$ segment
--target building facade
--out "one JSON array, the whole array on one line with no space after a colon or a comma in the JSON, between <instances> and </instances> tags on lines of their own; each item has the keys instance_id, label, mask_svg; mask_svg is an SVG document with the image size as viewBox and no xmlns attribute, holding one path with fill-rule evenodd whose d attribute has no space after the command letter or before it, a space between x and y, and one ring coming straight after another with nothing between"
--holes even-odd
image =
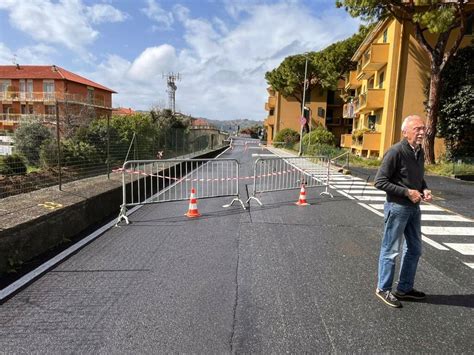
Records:
<instances>
[{"instance_id":1,"label":"building facade","mask_svg":"<svg viewBox=\"0 0 474 355\"><path fill-rule=\"evenodd\" d=\"M337 91L326 90L319 87L313 88L308 92L305 101L305 106L304 115L307 122L307 129L311 130L320 124L325 127L334 134L336 138L336 142L339 142L341 135L351 131L352 123L352 118L343 119L343 101L340 96L340 91L344 86L344 82L340 80ZM269 96L264 108L268 113L264 123L267 139L267 144L271 144L274 140L275 135L280 131L288 127L300 133L301 127L301 116L302 106L300 102L292 97L286 97L271 87L267 88Z\"/></svg>"},{"instance_id":2,"label":"building facade","mask_svg":"<svg viewBox=\"0 0 474 355\"><path fill-rule=\"evenodd\" d=\"M357 69L347 74L345 85L346 92L348 99L344 107L344 118L353 117L353 129L352 134L345 134L341 136L340 146L351 149L355 153L362 156L380 158L389 147L402 139L401 126L403 120L406 116L415 114L425 118L426 89L429 82L430 62L428 56L415 39L413 26L409 23L402 23L392 18L379 23L367 37L353 56L352 61L357 62ZM438 158L445 150L443 140L437 139L435 143L435 154ZM471 28L463 40L461 47L469 45L473 39L471 22ZM434 35L427 39L433 43L436 39ZM452 44L455 32L450 39Z\"/></svg>"},{"instance_id":3,"label":"building facade","mask_svg":"<svg viewBox=\"0 0 474 355\"><path fill-rule=\"evenodd\" d=\"M55 65L47 66L25 66L17 64L10 66L0 66L0 131L12 132L22 119L34 116L47 122L54 121L59 117L87 115L97 117L110 116L112 112L112 95L115 91Z\"/></svg>"}]
</instances>

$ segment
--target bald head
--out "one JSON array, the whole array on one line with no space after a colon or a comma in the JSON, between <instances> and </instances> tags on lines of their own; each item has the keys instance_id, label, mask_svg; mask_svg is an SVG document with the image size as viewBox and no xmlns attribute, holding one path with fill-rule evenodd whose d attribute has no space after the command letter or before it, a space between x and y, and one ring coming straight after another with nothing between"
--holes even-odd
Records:
<instances>
[{"instance_id":1,"label":"bald head","mask_svg":"<svg viewBox=\"0 0 474 355\"><path fill-rule=\"evenodd\" d=\"M403 135L407 140L413 147L422 143L425 133L426 128L424 122L422 118L416 115L410 115L405 118L402 124L401 130Z\"/></svg>"}]
</instances>

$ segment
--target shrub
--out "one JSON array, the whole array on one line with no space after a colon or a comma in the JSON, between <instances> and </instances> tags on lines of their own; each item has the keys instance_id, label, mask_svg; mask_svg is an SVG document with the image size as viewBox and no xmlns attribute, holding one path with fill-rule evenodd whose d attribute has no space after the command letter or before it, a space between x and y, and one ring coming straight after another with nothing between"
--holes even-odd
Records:
<instances>
[{"instance_id":1,"label":"shrub","mask_svg":"<svg viewBox=\"0 0 474 355\"><path fill-rule=\"evenodd\" d=\"M27 171L27 167L24 159L21 155L17 154L14 154L0 157L0 174L5 175L24 175Z\"/></svg>"},{"instance_id":2,"label":"shrub","mask_svg":"<svg viewBox=\"0 0 474 355\"><path fill-rule=\"evenodd\" d=\"M30 121L22 123L20 127L16 130L14 136L15 146L16 150L22 154L26 159L29 164L34 165L39 165L39 156L40 148L43 142L48 139L52 138L52 133L42 124L38 122Z\"/></svg>"},{"instance_id":3,"label":"shrub","mask_svg":"<svg viewBox=\"0 0 474 355\"><path fill-rule=\"evenodd\" d=\"M77 141L70 139L61 142L61 162L62 166L81 166L101 163L100 155L98 153L95 147L85 142ZM40 155L41 163L46 167L56 166L58 157L57 144L54 140L48 140L41 146Z\"/></svg>"},{"instance_id":4,"label":"shrub","mask_svg":"<svg viewBox=\"0 0 474 355\"><path fill-rule=\"evenodd\" d=\"M334 135L325 128L321 126L318 126L317 128L313 130L309 133L303 136L303 143L302 141L303 146L318 145L326 145L333 146L335 141L335 139Z\"/></svg>"},{"instance_id":5,"label":"shrub","mask_svg":"<svg viewBox=\"0 0 474 355\"><path fill-rule=\"evenodd\" d=\"M274 146L278 148L284 147L287 148L292 148L295 143L299 141L300 136L299 133L294 130L289 128L285 128L277 133L275 136L274 141Z\"/></svg>"}]
</instances>

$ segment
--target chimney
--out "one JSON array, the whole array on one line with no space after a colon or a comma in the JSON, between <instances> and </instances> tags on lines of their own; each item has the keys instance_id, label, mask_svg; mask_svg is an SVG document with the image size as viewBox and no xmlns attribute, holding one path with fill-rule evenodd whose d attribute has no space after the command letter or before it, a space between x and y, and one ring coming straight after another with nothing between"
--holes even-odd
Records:
<instances>
[{"instance_id":1,"label":"chimney","mask_svg":"<svg viewBox=\"0 0 474 355\"><path fill-rule=\"evenodd\" d=\"M57 70L56 64L55 66L53 63L52 68L52 70L56 72Z\"/></svg>"},{"instance_id":2,"label":"chimney","mask_svg":"<svg viewBox=\"0 0 474 355\"><path fill-rule=\"evenodd\" d=\"M20 66L17 62L16 67L17 68L15 69L20 70Z\"/></svg>"}]
</instances>

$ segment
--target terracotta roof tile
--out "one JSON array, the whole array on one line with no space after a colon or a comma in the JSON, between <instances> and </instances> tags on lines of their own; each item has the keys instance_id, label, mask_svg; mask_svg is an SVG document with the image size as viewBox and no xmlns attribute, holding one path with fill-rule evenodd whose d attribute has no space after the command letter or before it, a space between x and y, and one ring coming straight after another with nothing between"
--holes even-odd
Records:
<instances>
[{"instance_id":1,"label":"terracotta roof tile","mask_svg":"<svg viewBox=\"0 0 474 355\"><path fill-rule=\"evenodd\" d=\"M10 65L4 66L0 65L0 79L43 79L66 80L82 84L100 89L114 93L116 93L115 91L106 87L81 76L54 65L43 66L25 65Z\"/></svg>"}]
</instances>

